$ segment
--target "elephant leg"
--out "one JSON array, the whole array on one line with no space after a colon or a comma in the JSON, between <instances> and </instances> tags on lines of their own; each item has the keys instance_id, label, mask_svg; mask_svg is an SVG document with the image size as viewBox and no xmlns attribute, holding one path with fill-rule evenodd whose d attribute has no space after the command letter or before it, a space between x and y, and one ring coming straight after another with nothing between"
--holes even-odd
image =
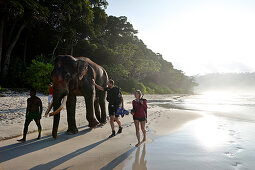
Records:
<instances>
[{"instance_id":1,"label":"elephant leg","mask_svg":"<svg viewBox=\"0 0 255 170\"><path fill-rule=\"evenodd\" d=\"M101 116L100 123L106 124L104 123L108 122L106 120L106 92L101 92L99 99L99 103L101 110Z\"/></svg>"},{"instance_id":2,"label":"elephant leg","mask_svg":"<svg viewBox=\"0 0 255 170\"><path fill-rule=\"evenodd\" d=\"M94 94L90 94L85 95L86 110L87 114L86 112L86 117L89 123L89 127L92 128L96 127L99 124L95 117L94 112Z\"/></svg>"},{"instance_id":3,"label":"elephant leg","mask_svg":"<svg viewBox=\"0 0 255 170\"><path fill-rule=\"evenodd\" d=\"M52 135L54 139L57 139L57 134L59 123L60 118L60 114L56 114L58 115L54 115L53 127L52 131Z\"/></svg>"},{"instance_id":4,"label":"elephant leg","mask_svg":"<svg viewBox=\"0 0 255 170\"><path fill-rule=\"evenodd\" d=\"M75 134L79 132L78 131L76 124L75 116L76 102L76 96L71 94L69 94L67 100L66 106L67 110L67 116L68 128L67 132L71 134Z\"/></svg>"},{"instance_id":5,"label":"elephant leg","mask_svg":"<svg viewBox=\"0 0 255 170\"><path fill-rule=\"evenodd\" d=\"M99 99L100 98L96 97L94 103L95 114L98 121L100 122L101 117L99 103Z\"/></svg>"}]
</instances>

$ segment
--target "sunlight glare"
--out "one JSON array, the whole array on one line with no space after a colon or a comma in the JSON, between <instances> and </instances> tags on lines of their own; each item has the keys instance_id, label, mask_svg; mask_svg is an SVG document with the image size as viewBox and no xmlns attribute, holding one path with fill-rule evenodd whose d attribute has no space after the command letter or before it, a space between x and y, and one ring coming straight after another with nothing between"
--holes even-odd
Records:
<instances>
[{"instance_id":1,"label":"sunlight glare","mask_svg":"<svg viewBox=\"0 0 255 170\"><path fill-rule=\"evenodd\" d=\"M198 123L195 128L195 135L202 145L207 149L212 150L223 145L225 145L223 144L229 140L229 138L228 133L221 127L216 117L212 116L206 116L206 117L199 120L198 119Z\"/></svg>"}]
</instances>

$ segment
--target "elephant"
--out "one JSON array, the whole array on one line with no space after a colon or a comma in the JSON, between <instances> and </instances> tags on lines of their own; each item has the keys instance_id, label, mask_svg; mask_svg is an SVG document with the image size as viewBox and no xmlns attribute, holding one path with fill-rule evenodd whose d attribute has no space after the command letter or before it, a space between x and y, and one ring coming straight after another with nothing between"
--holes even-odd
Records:
<instances>
[{"instance_id":1,"label":"elephant","mask_svg":"<svg viewBox=\"0 0 255 170\"><path fill-rule=\"evenodd\" d=\"M89 123L88 127L92 128L96 127L99 123L104 124L106 123L106 91L100 91L95 89L95 85L92 83L92 79L94 79L96 83L103 87L106 87L108 81L108 77L107 73L104 68L95 63L88 58L84 57L79 57L75 58L70 55L58 55L55 61L54 68L51 74L51 78L53 83L53 100L51 104L45 114L48 114L53 105L53 111L49 116L54 116L52 134L53 138L57 139L57 133L59 124L60 116L60 112L66 102L67 115L68 127L67 133L72 134L79 133L76 125L75 115L76 101L76 96L84 96L86 105L86 118Z\"/></svg>"}]
</instances>

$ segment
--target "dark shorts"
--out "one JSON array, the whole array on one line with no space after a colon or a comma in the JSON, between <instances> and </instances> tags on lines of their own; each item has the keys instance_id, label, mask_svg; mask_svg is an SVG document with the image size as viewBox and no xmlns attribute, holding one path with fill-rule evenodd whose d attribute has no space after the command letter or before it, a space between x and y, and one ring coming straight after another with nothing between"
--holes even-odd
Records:
<instances>
[{"instance_id":1,"label":"dark shorts","mask_svg":"<svg viewBox=\"0 0 255 170\"><path fill-rule=\"evenodd\" d=\"M116 105L118 106L114 105L110 105L110 103L108 106L109 116L112 116L119 117L119 115L116 115L117 109L121 106Z\"/></svg>"},{"instance_id":2,"label":"dark shorts","mask_svg":"<svg viewBox=\"0 0 255 170\"><path fill-rule=\"evenodd\" d=\"M32 121L33 120L37 121L40 120L41 115L40 114L39 112L32 112L28 113L28 115L26 116L26 120L27 119Z\"/></svg>"},{"instance_id":3,"label":"dark shorts","mask_svg":"<svg viewBox=\"0 0 255 170\"><path fill-rule=\"evenodd\" d=\"M146 117L140 118L134 117L133 115L133 120L137 120L141 122L144 121L146 121Z\"/></svg>"}]
</instances>

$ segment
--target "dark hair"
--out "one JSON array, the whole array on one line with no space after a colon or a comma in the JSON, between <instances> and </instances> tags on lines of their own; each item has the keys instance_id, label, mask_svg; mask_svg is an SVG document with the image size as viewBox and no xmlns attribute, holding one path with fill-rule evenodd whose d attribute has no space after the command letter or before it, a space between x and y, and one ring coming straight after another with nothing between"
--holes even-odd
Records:
<instances>
[{"instance_id":1,"label":"dark hair","mask_svg":"<svg viewBox=\"0 0 255 170\"><path fill-rule=\"evenodd\" d=\"M114 81L111 79L109 79L109 84L110 82L113 86L114 85Z\"/></svg>"},{"instance_id":2,"label":"dark hair","mask_svg":"<svg viewBox=\"0 0 255 170\"><path fill-rule=\"evenodd\" d=\"M32 93L36 94L36 89L32 88L31 87L30 92L34 92Z\"/></svg>"}]
</instances>

